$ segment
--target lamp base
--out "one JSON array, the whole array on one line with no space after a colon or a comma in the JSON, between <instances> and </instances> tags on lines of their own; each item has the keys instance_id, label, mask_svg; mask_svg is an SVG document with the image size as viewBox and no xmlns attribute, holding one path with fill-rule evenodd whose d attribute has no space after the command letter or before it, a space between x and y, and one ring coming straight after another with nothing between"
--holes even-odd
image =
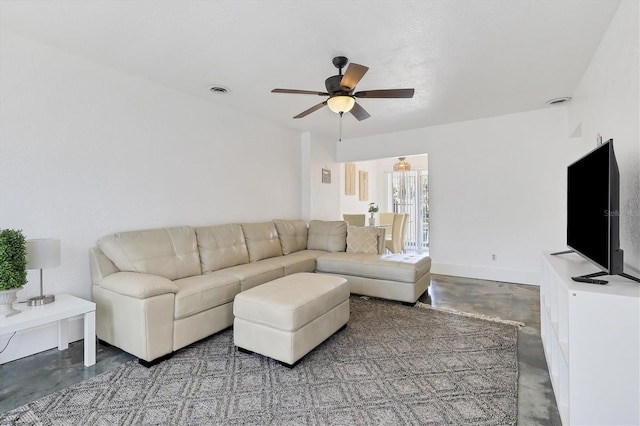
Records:
<instances>
[{"instance_id":1,"label":"lamp base","mask_svg":"<svg viewBox=\"0 0 640 426\"><path fill-rule=\"evenodd\" d=\"M28 306L40 306L46 304L51 303L55 301L55 296L53 295L44 295L42 296L38 296L30 298L27 302Z\"/></svg>"}]
</instances>

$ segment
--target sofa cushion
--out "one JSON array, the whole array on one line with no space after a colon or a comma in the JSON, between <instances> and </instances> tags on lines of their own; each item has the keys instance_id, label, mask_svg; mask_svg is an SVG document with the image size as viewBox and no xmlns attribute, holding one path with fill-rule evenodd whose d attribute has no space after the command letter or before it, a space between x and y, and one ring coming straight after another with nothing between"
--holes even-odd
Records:
<instances>
[{"instance_id":1,"label":"sofa cushion","mask_svg":"<svg viewBox=\"0 0 640 426\"><path fill-rule=\"evenodd\" d=\"M283 255L287 255L307 248L308 227L306 222L302 220L273 220L281 243Z\"/></svg>"},{"instance_id":2,"label":"sofa cushion","mask_svg":"<svg viewBox=\"0 0 640 426\"><path fill-rule=\"evenodd\" d=\"M349 253L329 253L317 258L316 272L358 276L368 278L411 283L415 283L425 274L431 270L431 258L425 255L411 254L393 254L373 255Z\"/></svg>"},{"instance_id":3,"label":"sofa cushion","mask_svg":"<svg viewBox=\"0 0 640 426\"><path fill-rule=\"evenodd\" d=\"M268 222L264 223L259 223L241 224L249 254L249 258L251 263L261 260L277 256L282 256L283 252L276 228L274 222Z\"/></svg>"},{"instance_id":4,"label":"sofa cushion","mask_svg":"<svg viewBox=\"0 0 640 426\"><path fill-rule=\"evenodd\" d=\"M264 261L254 263L239 265L214 272L210 274L230 276L240 280L240 290L244 291L251 288L265 283L284 276L284 268L280 265L268 263Z\"/></svg>"},{"instance_id":5,"label":"sofa cushion","mask_svg":"<svg viewBox=\"0 0 640 426\"><path fill-rule=\"evenodd\" d=\"M274 267L283 267L285 276L302 272L314 272L316 267L316 259L320 256L327 253L323 251L302 250L286 256L281 256L263 260L259 262L260 264L274 265Z\"/></svg>"},{"instance_id":6,"label":"sofa cushion","mask_svg":"<svg viewBox=\"0 0 640 426\"><path fill-rule=\"evenodd\" d=\"M347 237L346 241L347 247L346 251L351 253L374 254L378 254L378 229L374 226L369 227L347 226Z\"/></svg>"},{"instance_id":7,"label":"sofa cushion","mask_svg":"<svg viewBox=\"0 0 640 426\"><path fill-rule=\"evenodd\" d=\"M120 271L137 272L158 275L173 280L201 274L200 261L195 233L192 227L175 227L173 228L166 228L118 233L100 238L97 243L103 253L117 266Z\"/></svg>"},{"instance_id":8,"label":"sofa cushion","mask_svg":"<svg viewBox=\"0 0 640 426\"><path fill-rule=\"evenodd\" d=\"M319 250L333 252L344 252L346 247L347 222L343 221L326 221L312 220L309 225L307 248L310 250Z\"/></svg>"},{"instance_id":9,"label":"sofa cushion","mask_svg":"<svg viewBox=\"0 0 640 426\"><path fill-rule=\"evenodd\" d=\"M232 266L249 263L249 255L244 236L242 226L238 224L228 224L224 225L201 227L195 229L200 257L202 272L203 274Z\"/></svg>"},{"instance_id":10,"label":"sofa cushion","mask_svg":"<svg viewBox=\"0 0 640 426\"><path fill-rule=\"evenodd\" d=\"M175 296L174 319L181 319L224 304L233 302L234 298L240 291L240 282L237 278L226 275L205 274L186 278L174 281L178 289Z\"/></svg>"}]
</instances>

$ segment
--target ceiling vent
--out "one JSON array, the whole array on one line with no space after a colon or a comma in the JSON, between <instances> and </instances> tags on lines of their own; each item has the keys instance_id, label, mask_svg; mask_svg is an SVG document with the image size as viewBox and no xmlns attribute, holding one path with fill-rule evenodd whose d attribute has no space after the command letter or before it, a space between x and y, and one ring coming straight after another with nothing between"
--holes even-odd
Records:
<instances>
[{"instance_id":1,"label":"ceiling vent","mask_svg":"<svg viewBox=\"0 0 640 426\"><path fill-rule=\"evenodd\" d=\"M571 97L558 97L560 98L555 98L548 101L545 103L551 106L555 106L563 104L571 100Z\"/></svg>"},{"instance_id":2,"label":"ceiling vent","mask_svg":"<svg viewBox=\"0 0 640 426\"><path fill-rule=\"evenodd\" d=\"M224 94L228 92L228 89L225 88L220 86L212 86L208 89L213 93Z\"/></svg>"}]
</instances>

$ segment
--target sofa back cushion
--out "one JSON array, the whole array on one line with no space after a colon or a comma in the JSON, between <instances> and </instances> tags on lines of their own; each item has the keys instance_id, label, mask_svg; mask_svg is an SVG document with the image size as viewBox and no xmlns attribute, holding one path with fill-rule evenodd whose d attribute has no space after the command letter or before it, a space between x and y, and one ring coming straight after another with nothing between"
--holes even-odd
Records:
<instances>
[{"instance_id":1,"label":"sofa back cushion","mask_svg":"<svg viewBox=\"0 0 640 426\"><path fill-rule=\"evenodd\" d=\"M346 251L351 253L374 254L378 254L378 229L372 226L370 227L348 226L347 229L347 236L346 241L347 247Z\"/></svg>"},{"instance_id":2,"label":"sofa back cushion","mask_svg":"<svg viewBox=\"0 0 640 426\"><path fill-rule=\"evenodd\" d=\"M173 280L201 274L200 261L195 233L192 227L175 227L171 228L124 232L103 237L98 240L98 247L121 271L147 273L160 276Z\"/></svg>"},{"instance_id":3,"label":"sofa back cushion","mask_svg":"<svg viewBox=\"0 0 640 426\"><path fill-rule=\"evenodd\" d=\"M195 229L200 257L202 272L204 274L232 266L249 263L249 256L241 224L226 224L224 225L201 227Z\"/></svg>"},{"instance_id":4,"label":"sofa back cushion","mask_svg":"<svg viewBox=\"0 0 640 426\"><path fill-rule=\"evenodd\" d=\"M306 222L302 220L274 220L274 222L280 241L282 248L282 254L287 255L299 251L307 249L308 226Z\"/></svg>"},{"instance_id":5,"label":"sofa back cushion","mask_svg":"<svg viewBox=\"0 0 640 426\"><path fill-rule=\"evenodd\" d=\"M333 252L344 252L346 247L347 223L344 221L328 221L312 220L309 225L307 249L312 250L319 250Z\"/></svg>"},{"instance_id":6,"label":"sofa back cushion","mask_svg":"<svg viewBox=\"0 0 640 426\"><path fill-rule=\"evenodd\" d=\"M282 248L274 222L267 222L265 223L259 223L241 224L249 254L249 258L252 263L260 260L278 256L282 256Z\"/></svg>"}]
</instances>

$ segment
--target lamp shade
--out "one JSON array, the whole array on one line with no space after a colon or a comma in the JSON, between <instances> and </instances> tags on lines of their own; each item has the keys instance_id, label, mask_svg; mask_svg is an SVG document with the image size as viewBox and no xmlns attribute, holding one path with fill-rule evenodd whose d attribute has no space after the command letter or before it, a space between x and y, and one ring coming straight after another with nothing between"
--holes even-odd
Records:
<instances>
[{"instance_id":1,"label":"lamp shade","mask_svg":"<svg viewBox=\"0 0 640 426\"><path fill-rule=\"evenodd\" d=\"M27 269L41 269L60 265L60 240L56 239L34 239L26 241L27 251Z\"/></svg>"},{"instance_id":2,"label":"lamp shade","mask_svg":"<svg viewBox=\"0 0 640 426\"><path fill-rule=\"evenodd\" d=\"M351 96L341 95L339 96L334 96L328 99L327 102L328 105L331 110L336 113L340 113L349 112L353 107L355 103L355 99Z\"/></svg>"}]
</instances>

